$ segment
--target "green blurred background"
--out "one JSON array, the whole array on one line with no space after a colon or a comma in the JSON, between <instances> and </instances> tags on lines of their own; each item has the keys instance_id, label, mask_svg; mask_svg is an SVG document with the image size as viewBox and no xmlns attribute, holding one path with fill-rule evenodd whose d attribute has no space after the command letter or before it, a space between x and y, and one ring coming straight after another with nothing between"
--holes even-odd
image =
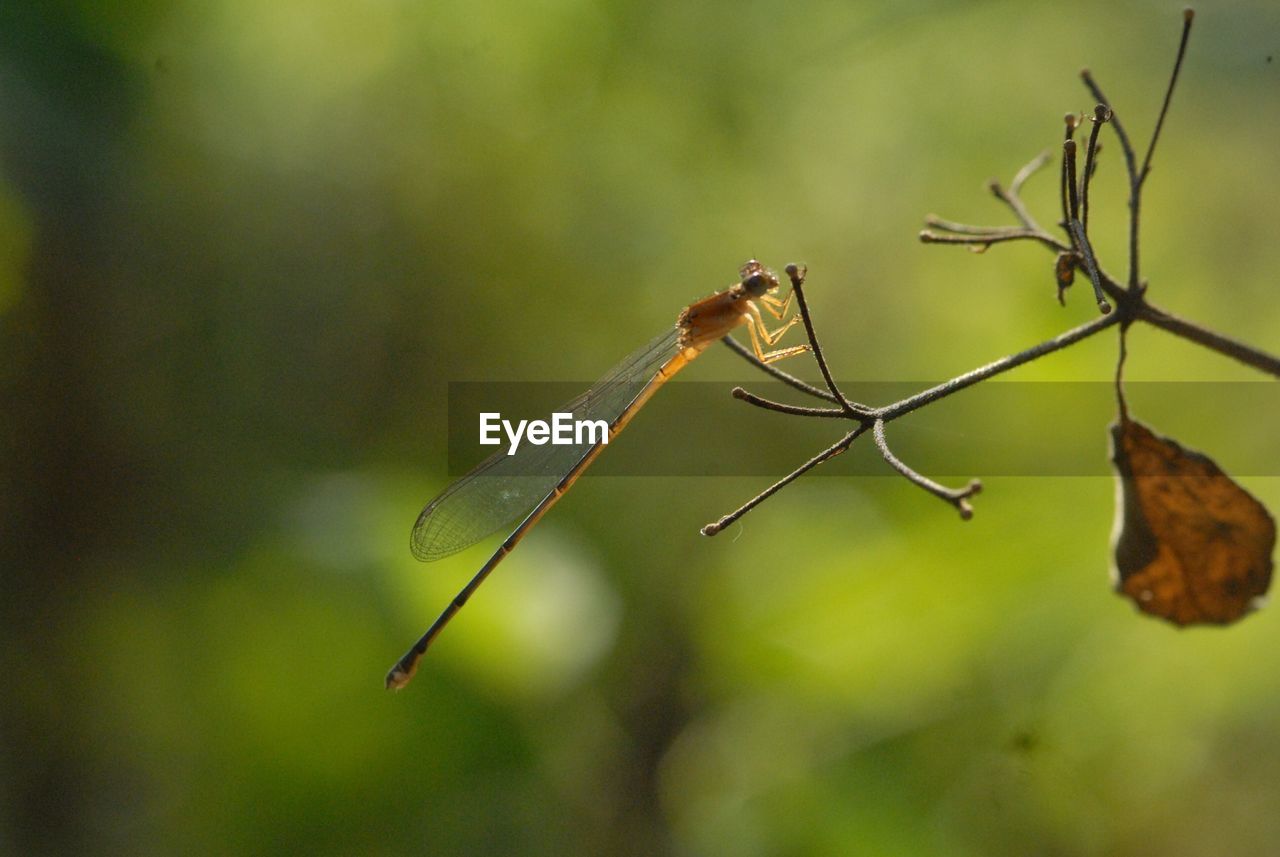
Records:
<instances>
[{"instance_id":1,"label":"green blurred background","mask_svg":"<svg viewBox=\"0 0 1280 857\"><path fill-rule=\"evenodd\" d=\"M588 478L480 591L402 694L384 693L381 676L488 554L485 546L430 567L409 557L407 533L422 504L447 484L444 404L449 380L587 380L670 323L683 304L728 284L744 258L808 262L811 298L838 374L852 383L948 377L1092 317L1082 290L1058 308L1046 252L1018 245L980 255L916 243L924 213L995 224L1010 220L983 188L1058 141L1062 114L1093 106L1076 73L1089 65L1139 140L1154 120L1182 21L1178 4L729 2L153 0L107 3L7 1L0 9L0 533L1 537L0 852L19 854L1208 854L1273 852L1280 837L1280 617L1267 610L1230 629L1180 631L1141 616L1109 590L1107 552L1114 489L1109 479L990 478L972 523L897 478L806 479L713 541L696 531L764 486L766 478ZM1204 4L1146 198L1144 266L1156 303L1271 350L1279 348L1280 6L1260 1ZM1241 415L1208 414L1193 400L1136 412L1232 469L1232 447L1275 433ZM1154 330L1133 331L1133 378L1254 381L1260 376ZM1124 208L1117 146L1106 136L1092 227L1104 265L1123 276ZM951 427L939 408L894 425L898 453L908 459L935 437L1016 435L1016 412ZM1116 345L1107 334L1015 373L1018 380L1107 379ZM835 430L745 409L727 430L794 446L797 463L828 442ZM714 349L688 372L701 381L750 377L725 349ZM637 451L671 442L644 414L622 440ZM1027 193L1043 222L1053 222L1053 177L1042 176ZM1277 510L1280 479L1242 480ZM1095 442L1104 457L1109 412L1098 410Z\"/></svg>"}]
</instances>

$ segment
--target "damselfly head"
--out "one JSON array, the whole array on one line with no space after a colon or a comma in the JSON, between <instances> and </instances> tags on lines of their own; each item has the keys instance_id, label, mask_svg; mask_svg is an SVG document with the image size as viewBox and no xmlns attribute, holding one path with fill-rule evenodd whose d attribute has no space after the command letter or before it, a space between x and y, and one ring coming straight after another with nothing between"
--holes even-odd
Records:
<instances>
[{"instance_id":1,"label":"damselfly head","mask_svg":"<svg viewBox=\"0 0 1280 857\"><path fill-rule=\"evenodd\" d=\"M779 281L776 275L769 269L756 260L752 259L743 266L740 271L742 285L752 297L759 297L780 287Z\"/></svg>"}]
</instances>

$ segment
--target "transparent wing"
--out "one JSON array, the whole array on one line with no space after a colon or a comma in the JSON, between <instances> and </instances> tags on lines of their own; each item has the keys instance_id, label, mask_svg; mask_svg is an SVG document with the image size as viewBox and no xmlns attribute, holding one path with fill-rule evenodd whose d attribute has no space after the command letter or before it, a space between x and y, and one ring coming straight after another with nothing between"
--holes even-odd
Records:
<instances>
[{"instance_id":1,"label":"transparent wing","mask_svg":"<svg viewBox=\"0 0 1280 857\"><path fill-rule=\"evenodd\" d=\"M423 509L412 531L411 548L414 556L423 561L435 561L464 549L528 515L595 445L587 443L571 445L536 444L522 443L513 456L501 449L446 489ZM603 420L611 425L631 405L660 368L677 351L678 331L673 328L621 361L585 393L555 411L573 414L575 419Z\"/></svg>"}]
</instances>

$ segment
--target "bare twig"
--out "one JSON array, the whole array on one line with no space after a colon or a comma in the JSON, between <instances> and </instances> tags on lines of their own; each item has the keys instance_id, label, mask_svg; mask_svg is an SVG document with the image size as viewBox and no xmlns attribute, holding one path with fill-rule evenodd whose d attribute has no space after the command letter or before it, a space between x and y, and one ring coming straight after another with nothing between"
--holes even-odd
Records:
<instances>
[{"instance_id":1,"label":"bare twig","mask_svg":"<svg viewBox=\"0 0 1280 857\"><path fill-rule=\"evenodd\" d=\"M1280 379L1280 358L1256 348L1187 320L1181 318L1141 300L1135 304L1134 314L1137 318L1159 328Z\"/></svg>"},{"instance_id":2,"label":"bare twig","mask_svg":"<svg viewBox=\"0 0 1280 857\"><path fill-rule=\"evenodd\" d=\"M1156 145L1160 136L1187 49L1190 32L1194 18L1194 9L1186 8L1183 13L1184 22L1174 66L1156 124L1141 169L1136 176L1136 183L1139 187L1145 180L1150 171L1151 162Z\"/></svg>"},{"instance_id":3,"label":"bare twig","mask_svg":"<svg viewBox=\"0 0 1280 857\"><path fill-rule=\"evenodd\" d=\"M792 284L800 316L805 327L810 349L828 388L824 391L759 360L753 353L729 337L723 339L735 352L777 379L800 391L838 405L837 409L809 408L771 401L751 393L741 387L733 388L734 397L761 408L794 415L829 417L836 416L859 420L870 412L869 408L845 397L834 380L814 328L803 287L806 270L804 266L789 263L785 269Z\"/></svg>"},{"instance_id":4,"label":"bare twig","mask_svg":"<svg viewBox=\"0 0 1280 857\"><path fill-rule=\"evenodd\" d=\"M963 520L970 520L973 515L973 510L967 499L980 492L982 487L979 480L971 480L964 489L949 489L915 471L895 456L888 446L884 430L884 420L877 419L874 423L873 436L882 456L894 469L914 484L956 507Z\"/></svg>"},{"instance_id":5,"label":"bare twig","mask_svg":"<svg viewBox=\"0 0 1280 857\"><path fill-rule=\"evenodd\" d=\"M888 422L957 392L965 388L1062 349L1097 333L1120 321L1120 313L1097 317L1052 339L1038 344L1015 354L1001 358L901 401L874 411L874 415Z\"/></svg>"},{"instance_id":6,"label":"bare twig","mask_svg":"<svg viewBox=\"0 0 1280 857\"><path fill-rule=\"evenodd\" d=\"M838 441L810 459L791 473L781 479L734 511L714 522L705 525L700 531L703 535L714 536L808 471L846 451L855 439L867 430L868 425L864 423L851 431Z\"/></svg>"},{"instance_id":7,"label":"bare twig","mask_svg":"<svg viewBox=\"0 0 1280 857\"><path fill-rule=\"evenodd\" d=\"M868 409L861 405L851 402L840 390L833 377L816 334L803 289L804 279L807 268L793 263L787 265L785 270L789 277L814 358L831 394L840 405L848 416L856 419L860 414L865 413Z\"/></svg>"},{"instance_id":8,"label":"bare twig","mask_svg":"<svg viewBox=\"0 0 1280 857\"><path fill-rule=\"evenodd\" d=\"M1131 185L1136 181L1138 173L1134 150L1122 123L1116 114L1112 103L1105 95L1093 77L1088 68L1081 70L1080 74L1083 82L1097 101L1105 105L1111 112L1110 124L1115 132L1120 143Z\"/></svg>"},{"instance_id":9,"label":"bare twig","mask_svg":"<svg viewBox=\"0 0 1280 857\"><path fill-rule=\"evenodd\" d=\"M1064 223L1071 237L1075 249L1084 263L1093 287L1097 304L1103 314L1111 312L1111 306L1105 298L1098 268L1092 248L1080 218L1080 196L1077 191L1076 156L1077 145L1073 139L1067 139L1064 143L1064 184L1066 195L1063 205L1067 212Z\"/></svg>"},{"instance_id":10,"label":"bare twig","mask_svg":"<svg viewBox=\"0 0 1280 857\"><path fill-rule=\"evenodd\" d=\"M1064 156L1060 171L1061 218L1060 225L1067 230L1073 215L1073 201L1074 183L1070 172L1075 166L1066 155L1069 151L1073 156L1074 152L1073 134L1075 129L1076 117L1072 114L1066 114L1064 118L1065 127L1063 149Z\"/></svg>"},{"instance_id":11,"label":"bare twig","mask_svg":"<svg viewBox=\"0 0 1280 857\"><path fill-rule=\"evenodd\" d=\"M923 243L969 245L984 250L992 244L1029 239L1038 241L1056 250L1070 250L1069 246L1046 233L1024 229L1019 230L1009 229L986 233L975 233L963 235L956 234L948 235L922 230L919 234L919 239Z\"/></svg>"},{"instance_id":12,"label":"bare twig","mask_svg":"<svg viewBox=\"0 0 1280 857\"><path fill-rule=\"evenodd\" d=\"M869 409L855 416L860 421L869 423L879 420L889 422L971 386L1067 347L1098 333L1126 318L1125 313L1100 316L1050 339L1013 354L998 359L906 398L885 406ZM739 387L733 390L734 397L766 409L798 416L828 418L841 414L838 409L804 408L771 401L751 394Z\"/></svg>"},{"instance_id":13,"label":"bare twig","mask_svg":"<svg viewBox=\"0 0 1280 857\"><path fill-rule=\"evenodd\" d=\"M1064 226L1069 226L1072 220L1079 220L1080 205L1077 180L1076 164L1077 146L1073 139L1069 138L1063 143L1064 171L1064 185L1066 196L1064 203ZM1076 249L1081 249L1078 245Z\"/></svg>"},{"instance_id":14,"label":"bare twig","mask_svg":"<svg viewBox=\"0 0 1280 857\"><path fill-rule=\"evenodd\" d=\"M1027 180L1048 162L1050 155L1044 151L1018 171L1007 190L994 178L987 185L995 197L1008 206L1021 225L1021 228L977 226L947 220L933 214L927 215L925 219L926 226L952 234L940 234L927 229L919 232L921 243L955 244L968 246L976 252L983 252L993 244L1021 240L1037 241L1059 252L1065 252L1071 249L1070 245L1056 238L1043 229L1030 213L1020 197L1020 190Z\"/></svg>"},{"instance_id":15,"label":"bare twig","mask_svg":"<svg viewBox=\"0 0 1280 857\"><path fill-rule=\"evenodd\" d=\"M1099 310L1104 314L1110 313L1112 308L1110 304L1105 297L1101 277L1092 248L1080 220L1073 217L1069 222L1069 229L1078 247L1093 286L1096 300Z\"/></svg>"},{"instance_id":16,"label":"bare twig","mask_svg":"<svg viewBox=\"0 0 1280 857\"><path fill-rule=\"evenodd\" d=\"M1106 106L1099 104L1095 109L1086 154L1085 166L1081 186L1081 221L1086 234L1088 229L1089 211L1089 188L1096 166L1096 157L1098 149L1098 138L1101 127L1110 116L1110 112Z\"/></svg>"},{"instance_id":17,"label":"bare twig","mask_svg":"<svg viewBox=\"0 0 1280 857\"><path fill-rule=\"evenodd\" d=\"M1015 176L1010 185L1009 191L1015 197L1019 195L1022 187L1031 176L1045 166L1051 159L1052 155L1050 150L1046 150L1022 167Z\"/></svg>"},{"instance_id":18,"label":"bare twig","mask_svg":"<svg viewBox=\"0 0 1280 857\"><path fill-rule=\"evenodd\" d=\"M988 185L992 193L1009 207L1022 225L1027 229L1040 234L1046 234L1044 229L1034 219L1020 197L1021 188L1029 178L1050 161L1050 153L1046 150L1024 166L1015 176L1007 190L1003 188L997 180L991 180Z\"/></svg>"},{"instance_id":19,"label":"bare twig","mask_svg":"<svg viewBox=\"0 0 1280 857\"><path fill-rule=\"evenodd\" d=\"M1030 230L1025 227L991 226L981 226L961 223L944 219L934 214L930 214L925 216L925 222L927 226L955 234L972 235L1010 235L1016 237L1026 237Z\"/></svg>"},{"instance_id":20,"label":"bare twig","mask_svg":"<svg viewBox=\"0 0 1280 857\"><path fill-rule=\"evenodd\" d=\"M828 418L848 418L849 414L842 408L816 408L792 405L767 399L754 394L739 386L730 391L733 397L752 405L763 409L796 416Z\"/></svg>"},{"instance_id":21,"label":"bare twig","mask_svg":"<svg viewBox=\"0 0 1280 857\"><path fill-rule=\"evenodd\" d=\"M727 347L757 368L781 382L805 394L827 401L839 404L839 400L830 393L812 385L782 370L773 364L766 364L759 360L751 350L739 343L730 336L726 336L721 340Z\"/></svg>"},{"instance_id":22,"label":"bare twig","mask_svg":"<svg viewBox=\"0 0 1280 857\"><path fill-rule=\"evenodd\" d=\"M1111 123L1120 141L1126 164L1130 184L1129 207L1130 211L1129 232L1129 266L1128 289L1133 293L1141 290L1139 242L1141 200L1141 189L1150 170L1152 157L1162 129L1185 55L1195 11L1189 8L1184 10L1184 23L1174 66L1158 118L1141 167L1137 165L1135 151L1121 123L1115 116L1111 104L1087 69L1081 72L1082 80L1095 98L1112 111Z\"/></svg>"}]
</instances>

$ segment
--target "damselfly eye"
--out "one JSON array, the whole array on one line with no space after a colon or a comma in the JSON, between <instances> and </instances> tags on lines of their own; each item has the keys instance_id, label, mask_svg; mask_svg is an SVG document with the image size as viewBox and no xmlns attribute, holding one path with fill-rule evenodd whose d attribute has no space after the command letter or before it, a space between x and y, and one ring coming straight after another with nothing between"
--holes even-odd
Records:
<instances>
[{"instance_id":1,"label":"damselfly eye","mask_svg":"<svg viewBox=\"0 0 1280 857\"><path fill-rule=\"evenodd\" d=\"M765 278L760 273L755 273L748 277L743 281L743 285L750 291L754 293L765 291Z\"/></svg>"}]
</instances>

